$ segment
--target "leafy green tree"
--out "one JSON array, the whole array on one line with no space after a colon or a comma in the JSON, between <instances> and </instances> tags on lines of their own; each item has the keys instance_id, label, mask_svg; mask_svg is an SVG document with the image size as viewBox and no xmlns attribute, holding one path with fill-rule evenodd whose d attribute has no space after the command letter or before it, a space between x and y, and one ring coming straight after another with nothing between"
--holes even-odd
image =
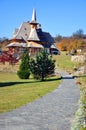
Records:
<instances>
[{"instance_id":1,"label":"leafy green tree","mask_svg":"<svg viewBox=\"0 0 86 130\"><path fill-rule=\"evenodd\" d=\"M51 57L47 54L45 50L43 50L43 51L39 53L36 55L36 59L31 59L30 65L31 71L34 77L34 78L39 79L42 81L43 81L50 75L54 73L55 63L55 61L51 59L53 58Z\"/></svg>"},{"instance_id":2,"label":"leafy green tree","mask_svg":"<svg viewBox=\"0 0 86 130\"><path fill-rule=\"evenodd\" d=\"M21 63L19 67L19 71L18 69L17 73L19 77L19 78L24 79L28 79L30 75L30 61L29 54L27 48L25 48L25 49L22 56Z\"/></svg>"}]
</instances>

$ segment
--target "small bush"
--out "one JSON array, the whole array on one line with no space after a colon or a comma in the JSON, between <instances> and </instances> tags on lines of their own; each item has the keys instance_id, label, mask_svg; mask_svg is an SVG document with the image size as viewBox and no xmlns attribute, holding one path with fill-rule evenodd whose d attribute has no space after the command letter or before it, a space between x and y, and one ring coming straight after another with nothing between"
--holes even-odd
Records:
<instances>
[{"instance_id":1,"label":"small bush","mask_svg":"<svg viewBox=\"0 0 86 130\"><path fill-rule=\"evenodd\" d=\"M30 72L26 70L20 70L22 71L18 71L17 73L19 77L19 78L24 79L28 79L30 75Z\"/></svg>"}]
</instances>

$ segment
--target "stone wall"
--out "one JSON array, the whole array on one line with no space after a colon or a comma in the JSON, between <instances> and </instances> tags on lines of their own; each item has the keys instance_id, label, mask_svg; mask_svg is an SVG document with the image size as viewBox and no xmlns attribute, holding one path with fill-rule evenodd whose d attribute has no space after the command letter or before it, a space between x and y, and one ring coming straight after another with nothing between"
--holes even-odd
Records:
<instances>
[{"instance_id":1,"label":"stone wall","mask_svg":"<svg viewBox=\"0 0 86 130\"><path fill-rule=\"evenodd\" d=\"M84 63L85 59L85 56L83 55L76 55L71 57L71 61L75 62Z\"/></svg>"}]
</instances>

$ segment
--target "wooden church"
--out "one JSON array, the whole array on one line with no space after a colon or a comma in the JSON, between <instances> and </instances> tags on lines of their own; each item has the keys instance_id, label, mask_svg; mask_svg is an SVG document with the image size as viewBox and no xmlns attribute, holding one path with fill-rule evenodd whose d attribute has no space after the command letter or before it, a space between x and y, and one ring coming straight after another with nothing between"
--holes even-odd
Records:
<instances>
[{"instance_id":1,"label":"wooden church","mask_svg":"<svg viewBox=\"0 0 86 130\"><path fill-rule=\"evenodd\" d=\"M44 48L45 48L47 53L51 54L53 50L59 51L55 46L54 44L55 42L53 38L50 34L50 33L42 31L41 24L38 23L36 17L36 11L37 10L33 9L32 18L30 22L29 21L27 22L23 22L21 26L19 27L21 28L15 29L13 36L10 40L10 42L7 46L9 50L10 51L18 53L22 53L22 52L26 46L28 48L30 55L34 55L39 52Z\"/></svg>"}]
</instances>

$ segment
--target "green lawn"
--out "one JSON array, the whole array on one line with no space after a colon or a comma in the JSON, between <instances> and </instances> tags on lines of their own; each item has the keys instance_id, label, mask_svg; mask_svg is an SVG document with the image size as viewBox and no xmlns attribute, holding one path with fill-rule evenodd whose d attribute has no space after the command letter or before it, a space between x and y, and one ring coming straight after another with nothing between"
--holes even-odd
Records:
<instances>
[{"instance_id":1,"label":"green lawn","mask_svg":"<svg viewBox=\"0 0 86 130\"><path fill-rule=\"evenodd\" d=\"M13 73L5 73L0 72L0 113L12 110L13 109L17 108L34 100L52 91L57 88L57 87L60 83L61 81L59 77L53 77L44 82L42 82L35 80L31 78L28 80L23 80L19 79L17 75Z\"/></svg>"},{"instance_id":2,"label":"green lawn","mask_svg":"<svg viewBox=\"0 0 86 130\"><path fill-rule=\"evenodd\" d=\"M86 75L84 76L79 77L79 79L78 79L81 83L80 89L83 93L82 92L81 98L82 102L86 105ZM86 112L86 107L85 110Z\"/></svg>"},{"instance_id":3,"label":"green lawn","mask_svg":"<svg viewBox=\"0 0 86 130\"><path fill-rule=\"evenodd\" d=\"M71 71L72 72L74 68L75 64L74 62L71 62L71 56L67 55L63 54L65 55L62 54L60 55L54 55L53 57L56 61L56 67L58 67L62 69L62 70Z\"/></svg>"}]
</instances>

